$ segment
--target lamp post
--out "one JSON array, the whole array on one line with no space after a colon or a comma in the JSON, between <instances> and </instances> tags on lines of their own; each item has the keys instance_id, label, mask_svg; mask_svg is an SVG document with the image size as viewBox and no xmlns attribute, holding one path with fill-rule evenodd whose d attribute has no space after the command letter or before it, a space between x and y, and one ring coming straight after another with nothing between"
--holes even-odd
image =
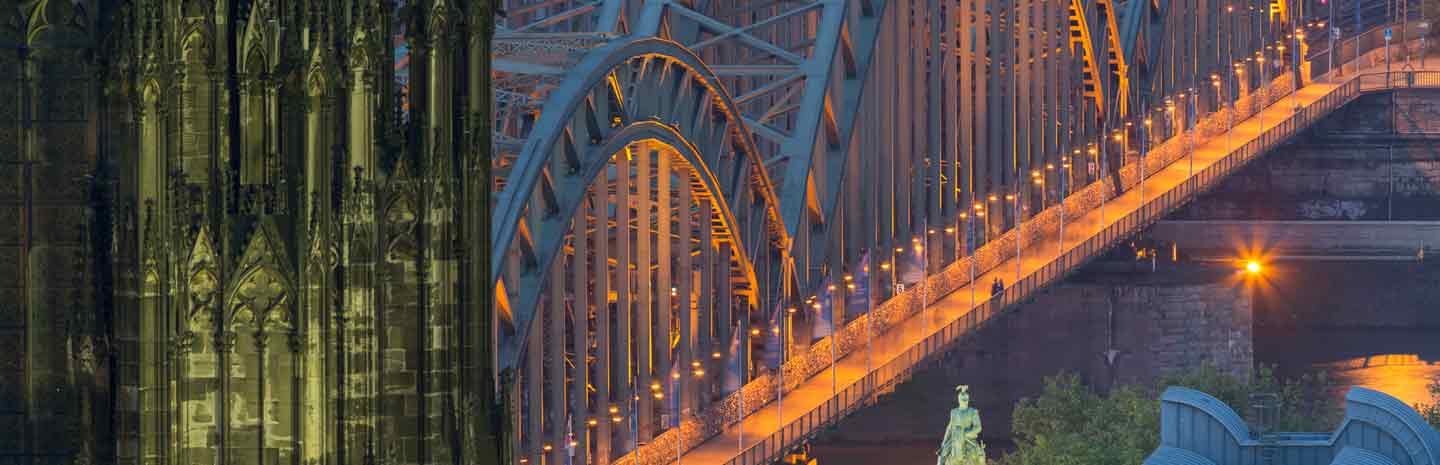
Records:
<instances>
[{"instance_id":1,"label":"lamp post","mask_svg":"<svg viewBox=\"0 0 1440 465\"><path fill-rule=\"evenodd\" d=\"M970 289L970 309L973 310L976 302L975 288L976 270L976 260L974 256L974 252L975 248L974 243L975 237L974 226L974 217L978 216L983 217L983 205L979 203L975 203L973 207L975 211L974 215L961 215L966 219L967 227L966 246L968 255L970 259L969 275Z\"/></svg>"},{"instance_id":2,"label":"lamp post","mask_svg":"<svg viewBox=\"0 0 1440 465\"><path fill-rule=\"evenodd\" d=\"M1176 114L1175 116L1176 105L1174 100L1167 97L1165 100L1165 110L1167 118L1166 117L1167 126L1171 129L1170 133L1173 134L1176 127Z\"/></svg>"},{"instance_id":3,"label":"lamp post","mask_svg":"<svg viewBox=\"0 0 1440 465\"><path fill-rule=\"evenodd\" d=\"M1103 169L1103 160L1096 148L1092 145L1089 149L1089 155L1095 159L1094 165L1099 171L1096 177L1099 181L1103 183ZM1101 204L1099 209L1102 229L1105 223L1105 208L1109 194L1101 183ZM1101 142L1103 145L1103 136Z\"/></svg>"},{"instance_id":4,"label":"lamp post","mask_svg":"<svg viewBox=\"0 0 1440 465\"><path fill-rule=\"evenodd\" d=\"M1236 98L1231 100L1229 104L1231 110L1230 116L1227 120L1227 150L1234 150L1232 138L1231 137L1233 131L1235 115L1238 111L1236 105L1240 91L1240 86L1244 84L1243 78L1244 67L1242 63L1237 62L1233 65L1234 69L1234 76L1233 80L1236 91Z\"/></svg>"},{"instance_id":5,"label":"lamp post","mask_svg":"<svg viewBox=\"0 0 1440 465\"><path fill-rule=\"evenodd\" d=\"M918 292L922 309L922 334L928 334L929 320L929 311L926 281L928 277L928 270L929 264L928 253L925 249L929 246L929 236L934 234L933 230L928 229L928 217L922 223L922 233L921 238L912 240L914 252L921 261L922 274L921 279L917 285L919 287Z\"/></svg>"},{"instance_id":6,"label":"lamp post","mask_svg":"<svg viewBox=\"0 0 1440 465\"><path fill-rule=\"evenodd\" d=\"M985 218L983 226L987 244L989 237L990 229L989 227L992 221L998 221L1001 223L1000 227L1003 228L1004 213L1003 214L1004 205L995 205L999 199L997 195L992 193L987 196L987 205L986 209L991 213L989 216L981 215L982 218ZM993 213L997 211L1001 214L997 219Z\"/></svg>"},{"instance_id":7,"label":"lamp post","mask_svg":"<svg viewBox=\"0 0 1440 465\"><path fill-rule=\"evenodd\" d=\"M1228 3L1225 10L1226 14L1225 21L1226 38L1225 42L1226 62L1233 62L1233 48L1235 31L1233 14L1234 10L1234 6Z\"/></svg>"},{"instance_id":8,"label":"lamp post","mask_svg":"<svg viewBox=\"0 0 1440 465\"><path fill-rule=\"evenodd\" d=\"M1125 129L1117 129L1112 135L1113 141L1120 145L1121 155L1120 159L1122 166L1124 162L1128 160L1128 128L1132 126L1128 121L1125 125Z\"/></svg>"},{"instance_id":9,"label":"lamp post","mask_svg":"<svg viewBox=\"0 0 1440 465\"><path fill-rule=\"evenodd\" d=\"M1015 264L1016 262L1016 277L1014 282L1012 282L1012 286L1019 282L1021 275L1021 262L1022 258L1021 239L1021 228L1020 193L1024 191L1017 186L1015 190L1015 194L1007 194L1006 199L1013 202L1014 216L1015 220L1014 229L1014 239L1016 247Z\"/></svg>"},{"instance_id":10,"label":"lamp post","mask_svg":"<svg viewBox=\"0 0 1440 465\"><path fill-rule=\"evenodd\" d=\"M1062 155L1061 173L1059 173L1061 198L1060 202L1061 206L1059 210L1058 242L1057 253L1062 255L1064 251L1063 241L1065 236L1064 232L1065 222L1065 209L1063 203L1068 196L1069 178L1072 173L1071 167L1072 163L1070 157ZM1078 154L1078 148L1074 151Z\"/></svg>"},{"instance_id":11,"label":"lamp post","mask_svg":"<svg viewBox=\"0 0 1440 465\"><path fill-rule=\"evenodd\" d=\"M1293 34L1292 56L1295 63L1291 66L1296 72L1294 90L1292 97L1293 108L1295 113L1299 112L1299 106L1298 92L1302 86L1303 82L1303 77L1300 72L1302 66L1300 53L1302 40L1304 39L1304 33L1303 29L1297 27Z\"/></svg>"},{"instance_id":12,"label":"lamp post","mask_svg":"<svg viewBox=\"0 0 1440 465\"><path fill-rule=\"evenodd\" d=\"M866 297L866 355L865 359L866 367L866 373L870 373L873 368L873 361L872 330L874 315L874 295L878 292L872 287L875 280L870 269L874 257L868 257L862 269L865 274L867 288ZM867 252L867 254L873 254L873 250Z\"/></svg>"},{"instance_id":13,"label":"lamp post","mask_svg":"<svg viewBox=\"0 0 1440 465\"><path fill-rule=\"evenodd\" d=\"M1264 124L1263 119L1264 115L1264 111L1269 105L1268 99L1269 87L1266 82L1268 73L1264 65L1264 54L1263 49L1257 52L1256 62L1261 76L1257 90L1262 99L1258 109L1257 109L1259 128L1260 133L1264 134Z\"/></svg>"},{"instance_id":14,"label":"lamp post","mask_svg":"<svg viewBox=\"0 0 1440 465\"><path fill-rule=\"evenodd\" d=\"M1035 181L1036 185L1040 191L1042 202L1039 212L1042 212L1048 208L1048 188L1047 186L1048 172L1053 170L1054 164L1047 164L1046 170L1044 175L1037 175Z\"/></svg>"},{"instance_id":15,"label":"lamp post","mask_svg":"<svg viewBox=\"0 0 1440 465\"><path fill-rule=\"evenodd\" d=\"M1336 25L1334 17L1334 6L1337 0L1326 0L1328 8L1328 19L1322 26L1329 26L1331 33L1329 36L1329 48L1327 70L1332 77L1338 76L1334 69L1334 57L1336 53L1335 47L1339 37L1340 29Z\"/></svg>"},{"instance_id":16,"label":"lamp post","mask_svg":"<svg viewBox=\"0 0 1440 465\"><path fill-rule=\"evenodd\" d=\"M1139 152L1139 177L1138 190L1142 207L1145 201L1145 195L1144 186L1146 178L1146 172L1145 159L1147 147L1150 136L1150 130L1153 122L1148 114L1148 110L1142 103L1142 109L1141 114L1144 115L1143 126L1143 132Z\"/></svg>"},{"instance_id":17,"label":"lamp post","mask_svg":"<svg viewBox=\"0 0 1440 465\"><path fill-rule=\"evenodd\" d=\"M1198 97L1197 89L1193 87L1188 89L1189 94L1188 107L1185 120L1186 126L1190 126L1187 141L1187 150L1189 154L1189 176L1194 177L1194 163L1195 141L1196 133L1198 128L1193 121L1196 115L1196 105ZM1184 93L1180 97L1185 98Z\"/></svg>"}]
</instances>

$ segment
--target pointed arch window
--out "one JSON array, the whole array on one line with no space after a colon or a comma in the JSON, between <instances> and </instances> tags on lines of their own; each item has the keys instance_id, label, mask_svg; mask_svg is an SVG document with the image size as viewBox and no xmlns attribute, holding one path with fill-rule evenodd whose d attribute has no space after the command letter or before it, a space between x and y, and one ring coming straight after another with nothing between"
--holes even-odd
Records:
<instances>
[{"instance_id":1,"label":"pointed arch window","mask_svg":"<svg viewBox=\"0 0 1440 465\"><path fill-rule=\"evenodd\" d=\"M269 86L265 81L268 62L259 47L252 47L246 56L240 107L241 115L241 145L239 181L242 185L265 185L272 181L271 159L273 134L271 96Z\"/></svg>"},{"instance_id":2,"label":"pointed arch window","mask_svg":"<svg viewBox=\"0 0 1440 465\"><path fill-rule=\"evenodd\" d=\"M215 124L214 81L212 76L211 41L202 28L198 28L188 35L182 46L183 82L181 100L181 167L188 183L207 184L211 168L211 157L214 146L213 136Z\"/></svg>"}]
</instances>

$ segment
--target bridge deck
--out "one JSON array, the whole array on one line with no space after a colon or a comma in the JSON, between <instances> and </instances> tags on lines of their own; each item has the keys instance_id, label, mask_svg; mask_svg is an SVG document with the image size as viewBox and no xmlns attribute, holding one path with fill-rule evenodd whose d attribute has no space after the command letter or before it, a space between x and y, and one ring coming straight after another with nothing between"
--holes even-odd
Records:
<instances>
[{"instance_id":1,"label":"bridge deck","mask_svg":"<svg viewBox=\"0 0 1440 465\"><path fill-rule=\"evenodd\" d=\"M1143 180L1144 203L1140 197L1142 189L1132 188L1107 203L1102 212L1099 208L1065 222L1063 248L1053 234L1027 246L1022 253L1019 275L1013 258L972 280L979 285L972 302L970 286L960 287L923 312L917 313L883 334L874 334L870 351L857 350L837 361L834 392L830 369L818 374L783 396L783 403L773 402L680 457L683 464L763 464L815 430L857 407L874 389L908 373L910 369L1005 306L1058 278L1135 230L1156 219L1250 159L1354 97L1361 90L1383 85L1384 76L1359 74L1371 80L1362 83L1354 77L1335 83L1312 83L1234 126L1228 142L1225 133L1196 143L1192 175L1189 159L1183 157ZM998 277L1010 287L998 303L988 303L989 283ZM1303 111L1295 113L1293 99L1298 99ZM1440 66L1426 66L1426 70L1440 70ZM1365 73L1383 72L1383 67Z\"/></svg>"}]
</instances>

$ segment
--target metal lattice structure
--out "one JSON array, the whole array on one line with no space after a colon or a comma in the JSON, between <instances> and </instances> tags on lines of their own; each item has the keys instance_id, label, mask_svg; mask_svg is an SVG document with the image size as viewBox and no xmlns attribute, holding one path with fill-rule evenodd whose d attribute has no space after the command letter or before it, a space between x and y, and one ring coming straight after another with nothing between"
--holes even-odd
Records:
<instances>
[{"instance_id":1,"label":"metal lattice structure","mask_svg":"<svg viewBox=\"0 0 1440 465\"><path fill-rule=\"evenodd\" d=\"M1324 33L1310 2L1186 0L733 0L508 1L495 38L494 210L491 237L500 369L512 416L511 450L520 463L664 463L770 399L753 393L786 389L778 368L825 340L917 281L913 276L963 260L996 264L1020 242L1015 226L1052 217L1044 213L1080 194L1106 199L1131 185L1142 154L1182 140L1208 118L1239 113L1235 106L1310 81L1304 35Z\"/></svg>"}]
</instances>

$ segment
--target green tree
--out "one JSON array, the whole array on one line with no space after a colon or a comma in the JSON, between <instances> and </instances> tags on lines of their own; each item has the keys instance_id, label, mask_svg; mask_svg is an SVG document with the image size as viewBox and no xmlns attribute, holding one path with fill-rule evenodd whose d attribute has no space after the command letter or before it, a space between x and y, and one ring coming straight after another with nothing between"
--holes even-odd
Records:
<instances>
[{"instance_id":1,"label":"green tree","mask_svg":"<svg viewBox=\"0 0 1440 465\"><path fill-rule=\"evenodd\" d=\"M1283 380L1276 377L1271 367L1261 367L1246 380L1220 371L1206 364L1198 369L1166 375L1156 386L1132 385L1120 386L1103 395L1083 384L1077 376L1068 374L1047 378L1044 390L1038 397L1022 400L1013 411L1013 431L1017 449L1000 460L1001 465L1074 465L1142 462L1159 444L1159 393L1169 386L1184 386L1213 395L1243 414L1250 395L1256 393L1276 393L1281 401L1278 429L1285 431L1323 431L1334 427L1340 418L1339 410L1328 393L1332 383L1324 374L1306 376L1293 380Z\"/></svg>"},{"instance_id":2,"label":"green tree","mask_svg":"<svg viewBox=\"0 0 1440 465\"><path fill-rule=\"evenodd\" d=\"M1430 384L1426 387L1432 398L1431 403L1423 403L1416 406L1417 411L1433 426L1440 430L1440 375L1432 378Z\"/></svg>"},{"instance_id":3,"label":"green tree","mask_svg":"<svg viewBox=\"0 0 1440 465\"><path fill-rule=\"evenodd\" d=\"M1068 374L1046 379L1046 386L1040 396L1020 402L1013 413L1013 432L1017 446L1016 450L1002 458L1001 465L1070 465L1140 463L1158 445L1159 433L1158 405L1153 394L1135 386L1122 386L1103 396L1081 383L1078 376Z\"/></svg>"}]
</instances>

